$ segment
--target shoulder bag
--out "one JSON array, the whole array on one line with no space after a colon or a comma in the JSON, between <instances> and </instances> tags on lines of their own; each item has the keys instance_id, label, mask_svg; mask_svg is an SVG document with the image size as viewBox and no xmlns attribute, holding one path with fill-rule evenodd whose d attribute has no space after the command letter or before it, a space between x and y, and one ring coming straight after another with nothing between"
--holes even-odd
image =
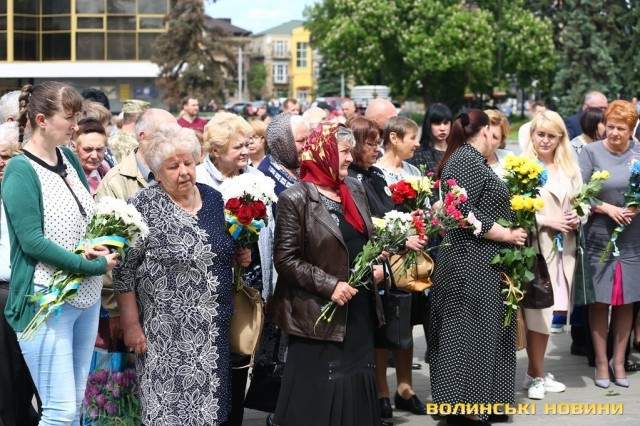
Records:
<instances>
[{"instance_id":1,"label":"shoulder bag","mask_svg":"<svg viewBox=\"0 0 640 426\"><path fill-rule=\"evenodd\" d=\"M530 282L526 284L526 291L523 299L521 303L524 308L533 309L541 309L548 308L554 305L554 300L553 289L546 261L541 251L539 239L540 233L536 226L538 253L535 258L533 267L534 279Z\"/></svg>"}]
</instances>

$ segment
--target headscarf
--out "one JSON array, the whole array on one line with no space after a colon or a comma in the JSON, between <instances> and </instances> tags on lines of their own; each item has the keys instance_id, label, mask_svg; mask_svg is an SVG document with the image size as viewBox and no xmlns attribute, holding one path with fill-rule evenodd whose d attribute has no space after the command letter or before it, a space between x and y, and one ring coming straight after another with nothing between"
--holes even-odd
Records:
<instances>
[{"instance_id":1,"label":"headscarf","mask_svg":"<svg viewBox=\"0 0 640 426\"><path fill-rule=\"evenodd\" d=\"M272 158L286 168L292 171L296 171L300 168L300 163L291 126L291 113L282 113L272 118L266 130L266 139L270 152Z\"/></svg>"},{"instance_id":2,"label":"headscarf","mask_svg":"<svg viewBox=\"0 0 640 426\"><path fill-rule=\"evenodd\" d=\"M340 128L346 128L341 125L330 123L320 123L311 133L302 152L300 175L302 181L313 183L317 185L338 189L342 202L345 220L361 233L365 233L365 223L354 201L350 190L346 183L339 176L339 161L337 133Z\"/></svg>"}]
</instances>

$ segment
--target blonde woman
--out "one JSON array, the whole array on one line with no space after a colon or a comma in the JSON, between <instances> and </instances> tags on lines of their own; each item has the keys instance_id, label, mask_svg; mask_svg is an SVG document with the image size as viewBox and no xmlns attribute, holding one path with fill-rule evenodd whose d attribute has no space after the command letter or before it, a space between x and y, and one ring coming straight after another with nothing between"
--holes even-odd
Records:
<instances>
[{"instance_id":1,"label":"blonde woman","mask_svg":"<svg viewBox=\"0 0 640 426\"><path fill-rule=\"evenodd\" d=\"M580 189L582 182L580 170L572 151L565 125L560 115L553 111L547 110L536 115L532 121L528 144L525 147L525 154L542 162L550 175L540 193L544 201L544 207L536 216L538 229L536 234L540 249L547 263L554 293L554 305L544 309L523 309L527 326L527 353L529 358L528 369L524 384L530 399L543 399L546 392L562 392L566 389L565 385L555 380L551 373L544 374L544 357L551 328L553 312L567 312L569 308L572 282L575 265L576 233L580 220L575 211L571 207L571 201Z\"/></svg>"},{"instance_id":2,"label":"blonde woman","mask_svg":"<svg viewBox=\"0 0 640 426\"><path fill-rule=\"evenodd\" d=\"M508 121L504 114L497 110L492 109L483 111L488 115L490 122L490 128L491 132L490 149L487 155L487 162L494 172L501 178L504 174L504 160L511 151L505 149L506 145L506 140L510 130Z\"/></svg>"},{"instance_id":3,"label":"blonde woman","mask_svg":"<svg viewBox=\"0 0 640 426\"><path fill-rule=\"evenodd\" d=\"M218 112L205 126L203 134L203 143L207 153L203 163L196 167L196 181L217 189L223 181L243 173L257 174L264 179L269 179L255 168L249 165L249 153L250 139L254 134L253 128L243 117L227 112ZM265 227L261 233L258 245L252 248L251 262L249 266L245 268L244 280L246 285L262 292L265 299L271 290L272 256L272 244L269 229ZM250 361L248 357L232 353L231 359L232 367L232 402L229 424L242 424L244 399Z\"/></svg>"}]
</instances>

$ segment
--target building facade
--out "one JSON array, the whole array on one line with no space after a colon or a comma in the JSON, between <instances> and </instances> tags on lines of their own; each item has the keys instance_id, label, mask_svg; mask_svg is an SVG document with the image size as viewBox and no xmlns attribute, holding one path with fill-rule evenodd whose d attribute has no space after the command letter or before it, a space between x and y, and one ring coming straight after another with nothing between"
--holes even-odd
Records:
<instances>
[{"instance_id":1,"label":"building facade","mask_svg":"<svg viewBox=\"0 0 640 426\"><path fill-rule=\"evenodd\" d=\"M294 97L304 103L309 103L314 95L316 80L314 69L314 54L310 45L310 32L303 27L303 21L293 20L254 35L251 46L253 63L260 62L264 63L267 71L266 85L263 91L266 98L274 98Z\"/></svg>"}]
</instances>

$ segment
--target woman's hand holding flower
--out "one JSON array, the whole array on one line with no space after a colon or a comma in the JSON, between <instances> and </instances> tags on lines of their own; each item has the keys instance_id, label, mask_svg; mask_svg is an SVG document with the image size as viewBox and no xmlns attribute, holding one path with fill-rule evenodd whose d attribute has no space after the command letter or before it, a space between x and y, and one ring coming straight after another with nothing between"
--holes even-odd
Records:
<instances>
[{"instance_id":1,"label":"woman's hand holding flower","mask_svg":"<svg viewBox=\"0 0 640 426\"><path fill-rule=\"evenodd\" d=\"M376 286L377 285L384 280L384 271L382 265L374 265L372 269L373 271L373 282Z\"/></svg>"},{"instance_id":2,"label":"woman's hand holding flower","mask_svg":"<svg viewBox=\"0 0 640 426\"><path fill-rule=\"evenodd\" d=\"M415 251L422 251L427 242L427 239L422 239L417 235L412 235L414 236L409 236L406 241L405 246L408 249Z\"/></svg>"},{"instance_id":3,"label":"woman's hand holding flower","mask_svg":"<svg viewBox=\"0 0 640 426\"><path fill-rule=\"evenodd\" d=\"M522 228L513 228L508 230L508 238L506 242L519 246L523 246L526 242L527 236L527 231Z\"/></svg>"},{"instance_id":4,"label":"woman's hand holding flower","mask_svg":"<svg viewBox=\"0 0 640 426\"><path fill-rule=\"evenodd\" d=\"M358 291L357 289L349 285L348 283L343 281L339 281L336 286L331 297L331 300L338 305L341 306L345 305Z\"/></svg>"},{"instance_id":5,"label":"woman's hand holding flower","mask_svg":"<svg viewBox=\"0 0 640 426\"><path fill-rule=\"evenodd\" d=\"M245 268L249 266L251 262L251 249L249 248L241 248L236 251L236 263L240 266L245 267Z\"/></svg>"}]
</instances>

